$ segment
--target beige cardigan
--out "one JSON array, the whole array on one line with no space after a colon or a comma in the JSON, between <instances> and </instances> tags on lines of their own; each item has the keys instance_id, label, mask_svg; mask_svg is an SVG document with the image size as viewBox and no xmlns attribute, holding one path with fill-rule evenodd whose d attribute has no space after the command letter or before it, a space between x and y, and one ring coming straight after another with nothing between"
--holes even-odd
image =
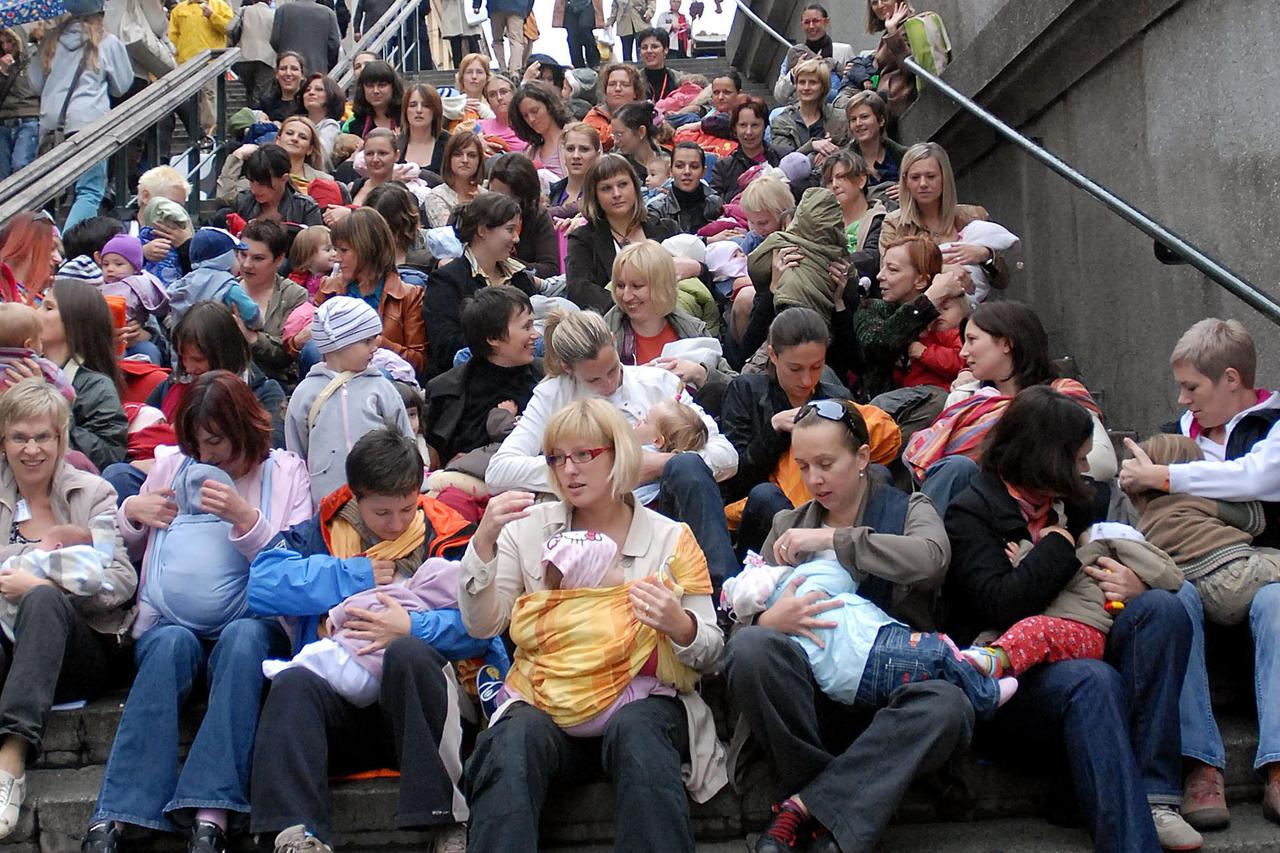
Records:
<instances>
[{"instance_id":1,"label":"beige cardigan","mask_svg":"<svg viewBox=\"0 0 1280 853\"><path fill-rule=\"evenodd\" d=\"M514 603L522 593L546 590L541 562L544 546L550 537L572 526L571 507L561 501L535 505L526 518L509 523L499 534L494 560L483 562L470 544L463 558L459 579L459 605L464 624L471 635L480 639L496 636L507 629ZM692 799L706 803L728 782L724 748L717 739L711 711L697 691L680 694L688 722L690 761L683 769L683 781ZM621 552L625 580L629 582L654 574L675 551L681 536L692 536L687 526L644 508L637 508ZM724 643L710 595L686 595L681 603L697 622L696 636L688 646L672 645L678 660L700 673L712 673L720 667Z\"/></svg>"},{"instance_id":2,"label":"beige cardigan","mask_svg":"<svg viewBox=\"0 0 1280 853\"><path fill-rule=\"evenodd\" d=\"M114 560L106 570L104 588L92 597L72 599L77 610L93 630L106 635L126 636L133 620L135 610L130 604L139 579L129 559L123 539L117 529ZM60 461L52 479L50 498L54 517L58 523L88 526L93 518L103 515L116 516L116 491L107 481L95 475L78 470ZM7 462L0 458L0 533L5 544L0 545L0 561L32 549L35 545L7 544L13 526L15 509L20 498L16 481Z\"/></svg>"}]
</instances>

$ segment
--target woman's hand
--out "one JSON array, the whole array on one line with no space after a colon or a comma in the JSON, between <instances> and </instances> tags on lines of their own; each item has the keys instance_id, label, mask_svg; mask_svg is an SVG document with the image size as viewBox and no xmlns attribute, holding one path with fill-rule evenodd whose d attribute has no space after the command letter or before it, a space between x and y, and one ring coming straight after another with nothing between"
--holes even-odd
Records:
<instances>
[{"instance_id":1,"label":"woman's hand","mask_svg":"<svg viewBox=\"0 0 1280 853\"><path fill-rule=\"evenodd\" d=\"M652 361L651 365L671 372L678 376L682 382L695 388L699 388L707 381L708 373L706 366L690 360L660 357Z\"/></svg>"},{"instance_id":2,"label":"woman's hand","mask_svg":"<svg viewBox=\"0 0 1280 853\"><path fill-rule=\"evenodd\" d=\"M797 597L795 591L805 578L800 576L792 579L783 595L767 610L757 618L756 624L793 636L805 636L821 648L826 646L813 631L817 629L828 629L837 627L837 622L814 618L820 614L844 606L842 599L824 598L821 591L815 590L802 597Z\"/></svg>"},{"instance_id":3,"label":"woman's hand","mask_svg":"<svg viewBox=\"0 0 1280 853\"><path fill-rule=\"evenodd\" d=\"M828 137L811 140L812 149L818 156L815 165L819 165L827 158L839 150L839 146L832 142Z\"/></svg>"},{"instance_id":4,"label":"woman's hand","mask_svg":"<svg viewBox=\"0 0 1280 853\"><path fill-rule=\"evenodd\" d=\"M942 250L944 265L981 265L994 258L994 251L986 247L970 243L952 243Z\"/></svg>"},{"instance_id":5,"label":"woman's hand","mask_svg":"<svg viewBox=\"0 0 1280 853\"><path fill-rule=\"evenodd\" d=\"M128 498L123 505L126 518L135 525L149 527L155 529L166 529L176 517L178 510L173 491L167 488L141 494Z\"/></svg>"},{"instance_id":6,"label":"woman's hand","mask_svg":"<svg viewBox=\"0 0 1280 853\"><path fill-rule=\"evenodd\" d=\"M257 523L259 513L230 485L208 479L201 487L200 498L200 505L203 511L210 513L233 525L233 532L238 538L246 535Z\"/></svg>"},{"instance_id":7,"label":"woman's hand","mask_svg":"<svg viewBox=\"0 0 1280 853\"><path fill-rule=\"evenodd\" d=\"M305 345L311 341L312 335L312 326L309 322L304 328L297 333L291 340L294 348L300 351Z\"/></svg>"},{"instance_id":8,"label":"woman's hand","mask_svg":"<svg viewBox=\"0 0 1280 853\"><path fill-rule=\"evenodd\" d=\"M834 528L818 528L814 529L794 528L784 532L774 543L774 557L776 561L788 565L797 565L802 555L807 556L821 551L834 549Z\"/></svg>"},{"instance_id":9,"label":"woman's hand","mask_svg":"<svg viewBox=\"0 0 1280 853\"><path fill-rule=\"evenodd\" d=\"M153 262L158 262L164 259L172 249L172 245L171 241L165 238L157 237L143 245L143 253L145 260Z\"/></svg>"},{"instance_id":10,"label":"woman's hand","mask_svg":"<svg viewBox=\"0 0 1280 853\"><path fill-rule=\"evenodd\" d=\"M38 378L43 381L44 376L38 363L33 358L23 358L10 362L4 372L4 386L8 387L28 378Z\"/></svg>"},{"instance_id":11,"label":"woman's hand","mask_svg":"<svg viewBox=\"0 0 1280 853\"><path fill-rule=\"evenodd\" d=\"M770 423L773 430L780 433L791 433L793 426L800 407L795 407L775 413L771 419Z\"/></svg>"},{"instance_id":12,"label":"woman's hand","mask_svg":"<svg viewBox=\"0 0 1280 853\"><path fill-rule=\"evenodd\" d=\"M396 563L392 560L370 560L371 564L375 585L380 586L389 584L395 581Z\"/></svg>"},{"instance_id":13,"label":"woman's hand","mask_svg":"<svg viewBox=\"0 0 1280 853\"><path fill-rule=\"evenodd\" d=\"M688 646L696 636L697 624L693 616L684 610L675 594L665 586L653 579L645 579L632 586L629 597L637 619L643 624L668 636L676 645Z\"/></svg>"},{"instance_id":14,"label":"woman's hand","mask_svg":"<svg viewBox=\"0 0 1280 853\"><path fill-rule=\"evenodd\" d=\"M528 491L513 490L502 493L490 499L475 533L472 538L471 543L478 557L485 562L492 560L496 554L496 546L498 535L506 524L526 517L536 497Z\"/></svg>"},{"instance_id":15,"label":"woman's hand","mask_svg":"<svg viewBox=\"0 0 1280 853\"><path fill-rule=\"evenodd\" d=\"M19 602L28 591L37 586L56 586L53 582L45 578L39 578L25 569L7 569L0 572L0 594L8 601L15 604Z\"/></svg>"},{"instance_id":16,"label":"woman's hand","mask_svg":"<svg viewBox=\"0 0 1280 853\"><path fill-rule=\"evenodd\" d=\"M247 159L250 155L257 151L259 146L255 144L248 143L240 146L230 155L241 160Z\"/></svg>"},{"instance_id":17,"label":"woman's hand","mask_svg":"<svg viewBox=\"0 0 1280 853\"><path fill-rule=\"evenodd\" d=\"M1167 491L1170 472L1168 466L1154 464L1144 450L1130 438L1126 438L1124 443L1127 450L1132 454L1133 458L1122 462L1119 477L1120 486L1126 493L1133 494L1148 490Z\"/></svg>"},{"instance_id":18,"label":"woman's hand","mask_svg":"<svg viewBox=\"0 0 1280 853\"><path fill-rule=\"evenodd\" d=\"M245 325L238 313L233 312L232 315L235 322L246 342L251 346L257 343L259 335L257 331L251 330Z\"/></svg>"},{"instance_id":19,"label":"woman's hand","mask_svg":"<svg viewBox=\"0 0 1280 853\"><path fill-rule=\"evenodd\" d=\"M1133 570L1112 558L1103 557L1098 559L1096 565L1084 566L1083 571L1097 582L1108 600L1126 603L1150 589Z\"/></svg>"},{"instance_id":20,"label":"woman's hand","mask_svg":"<svg viewBox=\"0 0 1280 853\"><path fill-rule=\"evenodd\" d=\"M326 226L332 227L349 216L351 212L351 208L340 205L331 205L325 209L322 215L322 219Z\"/></svg>"},{"instance_id":21,"label":"woman's hand","mask_svg":"<svg viewBox=\"0 0 1280 853\"><path fill-rule=\"evenodd\" d=\"M907 347L907 354L910 359L914 360L918 360L924 355L926 348L924 344L918 341L914 341Z\"/></svg>"},{"instance_id":22,"label":"woman's hand","mask_svg":"<svg viewBox=\"0 0 1280 853\"><path fill-rule=\"evenodd\" d=\"M701 276L702 266L698 261L691 258L677 257L673 259L678 281L687 278L695 278Z\"/></svg>"},{"instance_id":23,"label":"woman's hand","mask_svg":"<svg viewBox=\"0 0 1280 853\"><path fill-rule=\"evenodd\" d=\"M828 267L828 273L831 281L836 288L840 288L847 284L851 263L848 258L840 257L831 261Z\"/></svg>"},{"instance_id":24,"label":"woman's hand","mask_svg":"<svg viewBox=\"0 0 1280 853\"><path fill-rule=\"evenodd\" d=\"M735 239L745 236L746 232L743 228L730 228L708 237L706 241L708 245L713 243Z\"/></svg>"},{"instance_id":25,"label":"woman's hand","mask_svg":"<svg viewBox=\"0 0 1280 853\"><path fill-rule=\"evenodd\" d=\"M774 250L772 261L770 291L775 293L780 281L781 277L785 271L798 267L803 255L800 249L795 247Z\"/></svg>"},{"instance_id":26,"label":"woman's hand","mask_svg":"<svg viewBox=\"0 0 1280 853\"><path fill-rule=\"evenodd\" d=\"M464 109L469 110L479 115L481 108L481 102L479 98L469 97L466 100Z\"/></svg>"},{"instance_id":27,"label":"woman's hand","mask_svg":"<svg viewBox=\"0 0 1280 853\"><path fill-rule=\"evenodd\" d=\"M358 650L356 655L368 655L384 649L398 638L409 635L411 628L410 615L398 601L384 593L378 593L378 601L384 606L385 610L375 611L352 607L349 612L350 616L344 627L347 635L354 639L368 641L368 645Z\"/></svg>"},{"instance_id":28,"label":"woman's hand","mask_svg":"<svg viewBox=\"0 0 1280 853\"><path fill-rule=\"evenodd\" d=\"M944 271L936 276L933 281L925 292L925 296L936 306L940 308L947 300L973 293L974 287L971 277L968 271L961 267Z\"/></svg>"},{"instance_id":29,"label":"woman's hand","mask_svg":"<svg viewBox=\"0 0 1280 853\"><path fill-rule=\"evenodd\" d=\"M167 240L172 248L178 246L191 240L194 234L192 224L173 224L158 222L153 227L153 231L163 239Z\"/></svg>"},{"instance_id":30,"label":"woman's hand","mask_svg":"<svg viewBox=\"0 0 1280 853\"><path fill-rule=\"evenodd\" d=\"M150 333L146 331L138 320L134 319L132 320L127 320L120 331L126 346L131 346L140 341L144 341L152 339Z\"/></svg>"},{"instance_id":31,"label":"woman's hand","mask_svg":"<svg viewBox=\"0 0 1280 853\"><path fill-rule=\"evenodd\" d=\"M900 2L895 8L888 18L884 20L886 34L893 35L911 14L910 5L906 2Z\"/></svg>"},{"instance_id":32,"label":"woman's hand","mask_svg":"<svg viewBox=\"0 0 1280 853\"><path fill-rule=\"evenodd\" d=\"M899 183L895 182L888 186L885 191L885 195L890 199L896 202L900 199L901 188Z\"/></svg>"}]
</instances>

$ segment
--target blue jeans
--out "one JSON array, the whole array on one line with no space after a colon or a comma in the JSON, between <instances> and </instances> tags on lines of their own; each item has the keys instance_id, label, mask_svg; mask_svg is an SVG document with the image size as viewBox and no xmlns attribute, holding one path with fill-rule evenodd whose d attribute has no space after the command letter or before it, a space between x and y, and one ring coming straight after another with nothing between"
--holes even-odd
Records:
<instances>
[{"instance_id":1,"label":"blue jeans","mask_svg":"<svg viewBox=\"0 0 1280 853\"><path fill-rule=\"evenodd\" d=\"M76 182L74 201L62 228L63 234L79 222L99 215L107 184L108 168L108 160L102 160L84 172Z\"/></svg>"},{"instance_id":2,"label":"blue jeans","mask_svg":"<svg viewBox=\"0 0 1280 853\"><path fill-rule=\"evenodd\" d=\"M140 355L146 358L153 364L158 366L163 365L163 356L158 346L152 340L140 340L126 348L125 352L126 356L136 356Z\"/></svg>"},{"instance_id":3,"label":"blue jeans","mask_svg":"<svg viewBox=\"0 0 1280 853\"><path fill-rule=\"evenodd\" d=\"M920 491L930 498L939 516L945 520L946 510L952 500L967 489L970 483L979 470L978 464L967 457L958 454L944 457L928 467Z\"/></svg>"},{"instance_id":4,"label":"blue jeans","mask_svg":"<svg viewBox=\"0 0 1280 853\"><path fill-rule=\"evenodd\" d=\"M298 360L299 380L306 378L312 366L320 362L323 358L314 342L309 340L299 351Z\"/></svg>"},{"instance_id":5,"label":"blue jeans","mask_svg":"<svg viewBox=\"0 0 1280 853\"><path fill-rule=\"evenodd\" d=\"M1249 618L1255 651L1255 694L1258 715L1259 741L1254 763L1255 771L1280 761L1280 584L1269 584L1257 592L1250 607ZM1184 755L1221 769L1225 768L1225 749L1211 708L1204 654L1203 610L1198 594L1189 582L1178 593L1191 618L1194 640L1180 700L1182 751Z\"/></svg>"},{"instance_id":6,"label":"blue jeans","mask_svg":"<svg viewBox=\"0 0 1280 853\"><path fill-rule=\"evenodd\" d=\"M742 514L737 537L739 559L744 561L748 551L760 552L771 531L775 515L779 512L792 509L793 505L779 486L769 481L755 485L748 494ZM767 563L772 561L772 555L763 555Z\"/></svg>"},{"instance_id":7,"label":"blue jeans","mask_svg":"<svg viewBox=\"0 0 1280 853\"><path fill-rule=\"evenodd\" d=\"M940 679L961 688L973 705L978 719L991 719L998 707L999 691L996 679L983 674L966 661L959 660L941 634L918 632L898 623L882 627L877 634L858 687L857 705L872 708L887 707L893 693L905 684L935 679Z\"/></svg>"},{"instance_id":8,"label":"blue jeans","mask_svg":"<svg viewBox=\"0 0 1280 853\"><path fill-rule=\"evenodd\" d=\"M8 119L0 122L0 181L28 165L36 158L39 138L39 121L37 117Z\"/></svg>"},{"instance_id":9,"label":"blue jeans","mask_svg":"<svg viewBox=\"0 0 1280 853\"><path fill-rule=\"evenodd\" d=\"M725 579L737 573L740 567L729 536L720 489L705 461L694 453L682 453L674 456L666 463L660 482L658 509L665 516L687 524L704 553L716 598Z\"/></svg>"},{"instance_id":10,"label":"blue jeans","mask_svg":"<svg viewBox=\"0 0 1280 853\"><path fill-rule=\"evenodd\" d=\"M116 489L118 506L122 505L126 499L137 495L147 475L139 468L128 462L120 462L109 465L102 471L101 476Z\"/></svg>"},{"instance_id":11,"label":"blue jeans","mask_svg":"<svg viewBox=\"0 0 1280 853\"><path fill-rule=\"evenodd\" d=\"M171 625L155 626L140 638L135 649L138 671L115 737L92 822L112 820L164 831L176 831L173 813L177 810L207 808L247 813L251 761L265 679L261 671L262 660L290 655L290 641L278 622L244 617L231 623L214 643L203 641L187 629ZM203 670L208 684L208 707L180 772L179 768L179 712Z\"/></svg>"},{"instance_id":12,"label":"blue jeans","mask_svg":"<svg viewBox=\"0 0 1280 853\"><path fill-rule=\"evenodd\" d=\"M1155 590L1134 598L1115 620L1108 637L1105 660L1070 660L1038 666L1021 676L1018 693L996 713L995 724L1001 741L1024 755L1065 754L1077 801L1097 851L1161 851L1149 810L1150 804L1179 804L1182 794L1177 705L1191 643L1191 628L1183 606L1168 592Z\"/></svg>"}]
</instances>

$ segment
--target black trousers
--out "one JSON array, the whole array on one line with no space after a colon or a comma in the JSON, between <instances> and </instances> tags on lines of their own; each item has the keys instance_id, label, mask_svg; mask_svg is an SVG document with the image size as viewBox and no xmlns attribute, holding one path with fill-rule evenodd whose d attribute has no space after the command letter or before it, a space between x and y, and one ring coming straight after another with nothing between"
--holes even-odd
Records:
<instances>
[{"instance_id":1,"label":"black trousers","mask_svg":"<svg viewBox=\"0 0 1280 853\"><path fill-rule=\"evenodd\" d=\"M600 56L593 32L594 20L594 9L589 5L584 9L574 11L566 9L564 23L567 33L571 66L578 68L597 68L600 63Z\"/></svg>"},{"instance_id":2,"label":"black trousers","mask_svg":"<svg viewBox=\"0 0 1280 853\"><path fill-rule=\"evenodd\" d=\"M752 735L772 762L778 784L777 799L798 794L814 818L830 830L843 851L873 850L913 778L941 768L973 735L974 709L960 688L939 680L912 683L895 690L886 706L867 715L835 702L819 691L802 648L783 633L751 625L736 632L727 651L728 686L733 704L745 716Z\"/></svg>"},{"instance_id":3,"label":"black trousers","mask_svg":"<svg viewBox=\"0 0 1280 853\"><path fill-rule=\"evenodd\" d=\"M3 642L0 651L0 735L16 735L30 743L32 755L38 753L51 708L56 703L95 698L110 682L111 666L114 660L110 650L113 640L94 631L74 608L69 598L60 589L41 585L31 589L20 602L15 623L16 643Z\"/></svg>"},{"instance_id":4,"label":"black trousers","mask_svg":"<svg viewBox=\"0 0 1280 853\"><path fill-rule=\"evenodd\" d=\"M447 36L450 47L454 67L457 68L466 54L479 52L479 36Z\"/></svg>"},{"instance_id":5,"label":"black trousers","mask_svg":"<svg viewBox=\"0 0 1280 853\"><path fill-rule=\"evenodd\" d=\"M359 709L339 696L324 680L308 671L296 668L284 671L273 682L257 730L251 784L251 830L255 833L273 833L301 823L326 842L332 835L328 781L330 774L390 766L399 768L401 776L396 822L401 829L453 824L458 819L453 815L454 783L441 754L440 743L456 750L460 744L460 727L455 713L450 721L450 703L456 700L443 672L446 662L436 650L414 637L401 637L386 648L379 704Z\"/></svg>"},{"instance_id":6,"label":"black trousers","mask_svg":"<svg viewBox=\"0 0 1280 853\"><path fill-rule=\"evenodd\" d=\"M465 787L471 810L469 850L537 853L540 812L553 782L559 797L566 796L565 787L599 775L600 766L611 777L615 791L615 850L639 853L695 851L687 798L681 776L681 764L688 752L687 720L681 702L671 697L649 697L622 706L609 721L601 738L574 738L565 734L546 713L523 703L510 707L494 725L481 734L465 771Z\"/></svg>"},{"instance_id":7,"label":"black trousers","mask_svg":"<svg viewBox=\"0 0 1280 853\"><path fill-rule=\"evenodd\" d=\"M772 528L774 517L779 512L792 509L793 505L782 490L775 483L768 482L755 485L749 493L742 514L737 537L737 553L740 560L744 560L748 551L759 553ZM772 555L762 555L768 563L773 561Z\"/></svg>"},{"instance_id":8,"label":"black trousers","mask_svg":"<svg viewBox=\"0 0 1280 853\"><path fill-rule=\"evenodd\" d=\"M614 57L614 61L620 61L633 62L638 61L638 57L636 47L636 37L634 34L620 35L621 43L622 57Z\"/></svg>"}]
</instances>

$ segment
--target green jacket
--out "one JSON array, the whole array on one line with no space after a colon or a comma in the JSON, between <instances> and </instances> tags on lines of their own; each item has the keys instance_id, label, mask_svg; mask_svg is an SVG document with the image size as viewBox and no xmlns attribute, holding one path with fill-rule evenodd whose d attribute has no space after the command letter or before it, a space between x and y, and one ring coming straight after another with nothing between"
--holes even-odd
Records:
<instances>
[{"instance_id":1,"label":"green jacket","mask_svg":"<svg viewBox=\"0 0 1280 853\"><path fill-rule=\"evenodd\" d=\"M829 323L834 306L835 285L829 273L830 262L847 255L847 235L839 202L829 189L811 186L803 195L790 225L783 231L775 232L764 240L748 257L749 273L755 281L770 281L772 273L773 254L775 250L796 247L801 248L803 256L798 266L783 272L774 293L774 303L777 311L796 306L813 308Z\"/></svg>"}]
</instances>

